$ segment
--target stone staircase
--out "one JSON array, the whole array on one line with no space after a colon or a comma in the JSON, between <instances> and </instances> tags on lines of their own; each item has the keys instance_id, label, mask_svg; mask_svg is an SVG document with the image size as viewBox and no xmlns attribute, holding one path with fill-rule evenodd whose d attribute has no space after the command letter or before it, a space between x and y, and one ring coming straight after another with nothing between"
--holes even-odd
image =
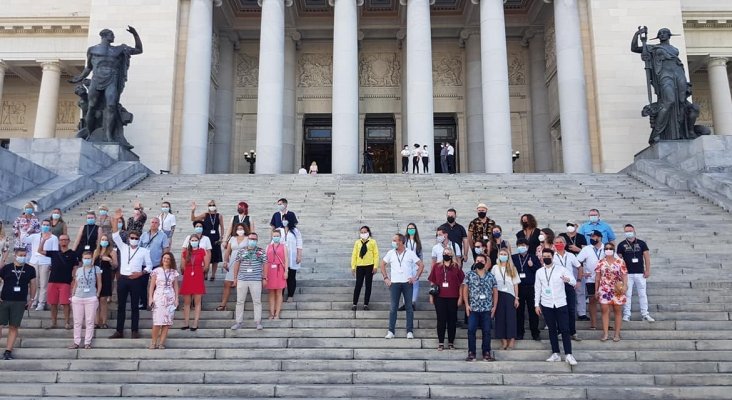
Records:
<instances>
[{"instance_id":1,"label":"stone staircase","mask_svg":"<svg viewBox=\"0 0 732 400\"><path fill-rule=\"evenodd\" d=\"M732 399L732 365L731 314L732 263L729 258L731 215L720 208L686 192L648 187L625 175L573 175L337 176L161 175L148 178L129 191L98 193L65 215L71 226L79 226L85 210L104 203L129 209L138 200L155 215L163 198L171 202L179 220L173 247L178 254L184 235L191 232L189 200L203 204L212 197L229 221L238 201L247 200L262 241L268 241L267 225L279 196L288 198L291 210L298 214L305 244L302 270L298 274L298 290L293 303L285 303L280 321L264 321L264 331L253 330L250 301L247 305L245 330L231 331L235 295L230 300L227 311L213 311L220 298L223 274L208 284L199 331L180 331L180 314L169 336L166 350L148 350L150 313L141 311L142 339L106 340L113 330L98 330L93 350L69 350L71 331L43 329L50 325L48 312L32 312L24 320L13 361L0 362L0 398L66 397L215 398L269 397L352 398L498 398L527 399L580 398ZM496 363L466 363L466 331L458 329L457 350L436 352L435 318L423 283L415 319L415 339L405 339L403 312L397 323L397 339L383 340L388 318L388 290L375 279L370 311L350 311L353 282L349 270L350 252L360 225L369 224L383 252L395 231L403 232L408 222L416 222L426 247L433 246L433 229L443 221L447 207L457 208L459 223L467 226L479 201L489 204L489 215L496 220L513 243L520 213L532 212L543 225L561 231L567 219L583 220L588 209L596 206L618 234L629 221L652 249L653 272L648 291L654 323L641 322L635 299L633 321L624 324L622 342L599 342L599 331L589 331L589 322L576 323L583 341L572 343L578 366L543 361L550 354L546 331L541 342L519 341L514 351L495 350Z\"/></svg>"}]
</instances>

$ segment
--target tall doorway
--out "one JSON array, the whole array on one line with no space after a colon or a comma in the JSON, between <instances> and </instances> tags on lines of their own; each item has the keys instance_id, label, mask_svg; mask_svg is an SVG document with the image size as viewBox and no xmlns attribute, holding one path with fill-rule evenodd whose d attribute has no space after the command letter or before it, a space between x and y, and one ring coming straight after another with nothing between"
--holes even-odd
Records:
<instances>
[{"instance_id":1,"label":"tall doorway","mask_svg":"<svg viewBox=\"0 0 732 400\"><path fill-rule=\"evenodd\" d=\"M332 173L331 157L332 147L332 118L330 114L313 114L311 115L306 115L303 120L304 128L303 157L302 158L305 169L309 171L312 161L316 162L318 167L318 173Z\"/></svg>"},{"instance_id":2,"label":"tall doorway","mask_svg":"<svg viewBox=\"0 0 732 400\"><path fill-rule=\"evenodd\" d=\"M458 144L457 139L458 135L456 119L454 114L434 114L434 140L433 155L435 162L435 173L448 173L449 171L444 170L442 165L440 156L441 148L441 144L448 143L452 145L454 149L454 172L459 172Z\"/></svg>"},{"instance_id":3,"label":"tall doorway","mask_svg":"<svg viewBox=\"0 0 732 400\"><path fill-rule=\"evenodd\" d=\"M395 173L395 120L393 115L389 114L366 114L364 130L365 134L365 149L371 148L373 160L374 173Z\"/></svg>"}]
</instances>

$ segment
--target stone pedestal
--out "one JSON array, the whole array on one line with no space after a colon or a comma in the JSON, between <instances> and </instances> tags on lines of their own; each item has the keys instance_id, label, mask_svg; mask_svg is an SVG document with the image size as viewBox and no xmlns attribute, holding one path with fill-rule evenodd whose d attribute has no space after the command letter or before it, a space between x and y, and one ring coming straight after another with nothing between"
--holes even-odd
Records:
<instances>
[{"instance_id":1,"label":"stone pedestal","mask_svg":"<svg viewBox=\"0 0 732 400\"><path fill-rule=\"evenodd\" d=\"M41 166L58 175L87 175L96 173L118 161L139 161L139 157L134 153L115 143L93 143L80 139L53 139L11 139L9 148L12 152L36 164Z\"/></svg>"}]
</instances>

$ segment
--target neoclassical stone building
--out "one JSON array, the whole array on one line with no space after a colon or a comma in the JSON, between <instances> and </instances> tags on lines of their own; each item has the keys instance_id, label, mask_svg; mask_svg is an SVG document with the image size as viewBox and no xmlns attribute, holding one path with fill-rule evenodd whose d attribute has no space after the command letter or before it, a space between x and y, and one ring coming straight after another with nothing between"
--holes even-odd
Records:
<instances>
[{"instance_id":1,"label":"neoclassical stone building","mask_svg":"<svg viewBox=\"0 0 732 400\"><path fill-rule=\"evenodd\" d=\"M664 26L679 34L671 42L680 50L694 89L693 100L701 105L700 123L711 127L715 134L732 134L732 114L728 61L732 54L732 2L725 0L398 0L41 0L3 0L0 16L0 139L73 137L79 117L74 87L65 80L83 70L87 46L98 43L101 28L115 30L118 43L134 44L125 27L135 26L143 39L144 53L133 58L122 102L135 118L125 131L146 166L182 173L240 173L249 170L243 153L257 150L257 173L291 173L315 160L321 172L358 173L366 146L373 148L378 172L398 172L402 145L428 144L433 165L441 142L453 143L460 172L616 172L632 162L633 154L646 146L650 127L639 111L647 102L643 61L629 50L631 37L639 25L647 25L652 33Z\"/></svg>"}]
</instances>

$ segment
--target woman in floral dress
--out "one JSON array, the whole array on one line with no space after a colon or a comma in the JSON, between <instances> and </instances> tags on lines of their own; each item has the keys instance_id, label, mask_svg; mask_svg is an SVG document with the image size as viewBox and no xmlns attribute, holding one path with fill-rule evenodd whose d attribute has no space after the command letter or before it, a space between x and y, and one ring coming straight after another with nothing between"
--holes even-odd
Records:
<instances>
[{"instance_id":1,"label":"woman in floral dress","mask_svg":"<svg viewBox=\"0 0 732 400\"><path fill-rule=\"evenodd\" d=\"M148 303L152 310L153 323L151 344L148 349L164 349L169 328L173 323L175 309L178 307L178 294L179 290L178 281L179 274L176 269L176 264L175 259L172 253L168 252L162 255L161 266L153 270L151 274L150 285L148 291Z\"/></svg>"},{"instance_id":2,"label":"woman in floral dress","mask_svg":"<svg viewBox=\"0 0 732 400\"><path fill-rule=\"evenodd\" d=\"M597 290L595 295L601 305L602 313L603 336L600 340L604 342L608 339L610 306L612 306L615 315L614 334L613 342L620 342L620 332L622 325L622 307L626 302L626 293L628 274L627 269L623 260L615 255L615 247L613 243L609 243L604 245L605 257L599 261L595 269Z\"/></svg>"}]
</instances>

